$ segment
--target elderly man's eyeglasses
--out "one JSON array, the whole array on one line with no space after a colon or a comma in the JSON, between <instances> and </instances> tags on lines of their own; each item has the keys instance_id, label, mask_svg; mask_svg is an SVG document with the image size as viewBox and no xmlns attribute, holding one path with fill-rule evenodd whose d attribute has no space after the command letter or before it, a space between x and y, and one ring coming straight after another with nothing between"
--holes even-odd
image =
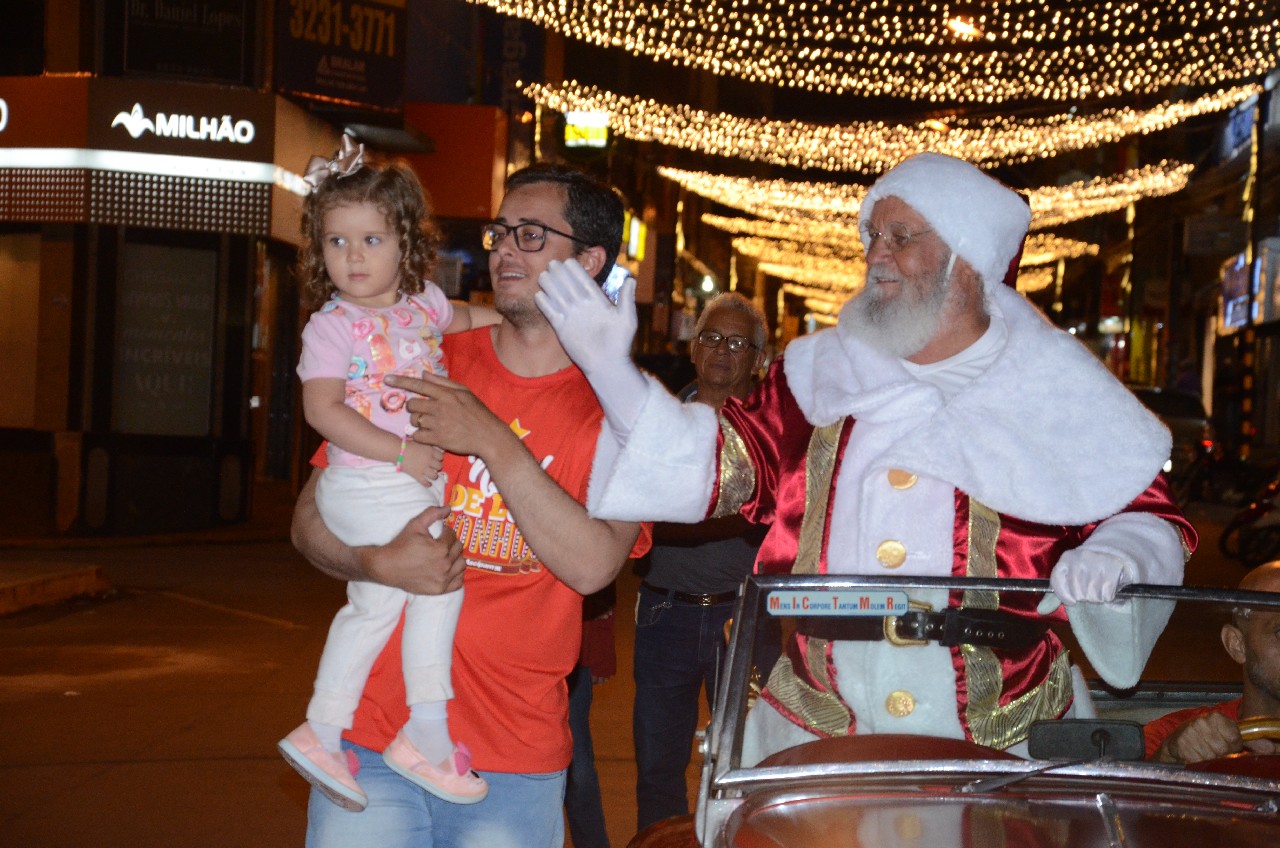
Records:
<instances>
[{"instance_id":1,"label":"elderly man's eyeglasses","mask_svg":"<svg viewBox=\"0 0 1280 848\"><path fill-rule=\"evenodd\" d=\"M717 349L723 342L731 353L738 353L748 349L753 349L757 346L743 336L725 336L714 331L705 330L696 337L699 343L709 349Z\"/></svg>"},{"instance_id":2,"label":"elderly man's eyeglasses","mask_svg":"<svg viewBox=\"0 0 1280 848\"><path fill-rule=\"evenodd\" d=\"M883 240L884 245L890 252L895 254L904 249L921 236L934 232L932 229L926 229L915 232L910 232L905 225L895 223L890 225L883 231L874 230L868 227L861 228L866 245L866 252L870 253L874 247L877 240Z\"/></svg>"},{"instance_id":3,"label":"elderly man's eyeglasses","mask_svg":"<svg viewBox=\"0 0 1280 848\"><path fill-rule=\"evenodd\" d=\"M541 251L545 245L547 232L555 234L585 246L591 246L586 242L572 235L541 224L533 223L523 223L511 226L496 222L488 222L481 228L482 246L487 251L494 251L509 234L514 233L516 246L520 251L532 253Z\"/></svg>"}]
</instances>

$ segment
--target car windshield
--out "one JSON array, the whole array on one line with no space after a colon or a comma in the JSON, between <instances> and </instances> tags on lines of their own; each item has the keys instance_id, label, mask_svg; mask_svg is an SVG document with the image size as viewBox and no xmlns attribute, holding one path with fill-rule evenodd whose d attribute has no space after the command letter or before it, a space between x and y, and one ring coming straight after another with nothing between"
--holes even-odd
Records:
<instances>
[{"instance_id":1,"label":"car windshield","mask_svg":"<svg viewBox=\"0 0 1280 848\"><path fill-rule=\"evenodd\" d=\"M747 579L732 630L727 664L708 736L695 828L703 845L758 844L742 828L776 826L780 808L789 808L786 828L799 828L797 821L839 802L843 822L866 814L866 804L897 804L901 793L913 801L964 796L1005 799L1012 792L1021 811L1051 795L1063 810L1080 798L1090 821L1097 817L1100 794L1145 813L1172 802L1204 810L1209 819L1227 809L1257 812L1268 825L1261 843L1250 837L1229 844L1275 844L1280 837L1280 783L1229 767L1223 774L1192 766L1160 764L1144 759L1142 725L1176 710L1229 702L1241 694L1241 669L1223 650L1222 626L1243 616L1280 612L1280 594L1182 587L1131 586L1120 594L1152 615L1171 615L1138 684L1120 691L1104 683L1075 639L1065 615L1051 624L1082 674L1093 711L1087 720L1045 722L1033 726L1030 750L1018 756L947 736L843 735L768 751L752 741L747 718L780 663L805 663L797 651L793 634L835 640L883 638L871 632L894 616L909 615L919 597L958 592L969 598L992 592L1046 593L1048 581L806 576L758 576ZM868 844L863 842L804 842L823 837L806 826L803 840L770 837L769 845ZM1117 812L1115 819L1140 830L1146 826ZM916 647L907 642L898 647L907 658ZM910 709L908 692L901 703L886 709ZM909 844L892 838L883 845ZM1274 719L1267 732L1280 732Z\"/></svg>"}]
</instances>

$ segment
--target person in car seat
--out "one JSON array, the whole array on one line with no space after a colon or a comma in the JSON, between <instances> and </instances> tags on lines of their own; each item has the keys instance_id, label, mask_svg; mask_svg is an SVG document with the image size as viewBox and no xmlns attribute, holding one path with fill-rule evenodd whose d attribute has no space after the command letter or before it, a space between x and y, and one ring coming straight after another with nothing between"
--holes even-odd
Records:
<instances>
[{"instance_id":1,"label":"person in car seat","mask_svg":"<svg viewBox=\"0 0 1280 848\"><path fill-rule=\"evenodd\" d=\"M1280 724L1280 612L1251 609L1235 609L1231 621L1222 626L1219 638L1232 660L1241 666L1243 674L1242 696L1212 706L1189 708L1172 713L1147 724L1145 728L1147 758L1162 762L1195 763L1246 750L1264 754L1280 753L1280 744L1270 739L1243 740L1238 722L1242 719L1268 717ZM1240 583L1239 589L1280 593L1280 559L1262 565L1249 572Z\"/></svg>"}]
</instances>

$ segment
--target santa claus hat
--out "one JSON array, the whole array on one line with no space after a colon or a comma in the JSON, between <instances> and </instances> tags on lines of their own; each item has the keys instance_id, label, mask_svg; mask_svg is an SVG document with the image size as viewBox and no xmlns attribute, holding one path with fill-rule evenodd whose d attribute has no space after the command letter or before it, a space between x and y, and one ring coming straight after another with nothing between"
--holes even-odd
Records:
<instances>
[{"instance_id":1,"label":"santa claus hat","mask_svg":"<svg viewBox=\"0 0 1280 848\"><path fill-rule=\"evenodd\" d=\"M869 223L874 205L883 197L896 196L919 213L955 254L966 261L979 275L987 292L1002 282L1011 262L1021 249L1031 218L1029 205L1020 195L968 162L943 154L927 152L911 156L881 176L871 187L861 206L860 220ZM861 236L865 248L869 247L865 226Z\"/></svg>"}]
</instances>

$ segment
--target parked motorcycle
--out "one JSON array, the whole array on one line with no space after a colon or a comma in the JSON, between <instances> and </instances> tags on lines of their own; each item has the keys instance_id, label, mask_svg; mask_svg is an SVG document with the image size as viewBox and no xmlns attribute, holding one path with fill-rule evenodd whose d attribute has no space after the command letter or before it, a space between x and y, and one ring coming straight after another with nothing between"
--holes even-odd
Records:
<instances>
[{"instance_id":1,"label":"parked motorcycle","mask_svg":"<svg viewBox=\"0 0 1280 848\"><path fill-rule=\"evenodd\" d=\"M1228 557L1239 560L1244 567L1250 568L1280 557L1280 474L1266 484L1250 503L1233 516L1225 526L1219 538L1218 546L1221 552Z\"/></svg>"}]
</instances>

